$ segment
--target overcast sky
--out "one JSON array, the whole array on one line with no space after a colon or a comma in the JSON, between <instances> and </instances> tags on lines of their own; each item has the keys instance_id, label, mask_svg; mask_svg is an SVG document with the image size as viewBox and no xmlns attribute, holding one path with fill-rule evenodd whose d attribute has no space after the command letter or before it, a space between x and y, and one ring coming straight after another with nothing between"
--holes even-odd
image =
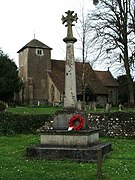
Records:
<instances>
[{"instance_id":1,"label":"overcast sky","mask_svg":"<svg viewBox=\"0 0 135 180\"><path fill-rule=\"evenodd\" d=\"M0 48L14 60L18 66L18 56L17 51L34 38L34 32L35 34L35 38L47 45L53 48L52 53L52 59L65 59L66 54L65 50L66 48L65 44L62 39L66 37L67 29L62 23L61 18L67 10L72 10L80 16L81 9L83 8L87 10L93 7L92 0L0 0L0 4L1 8L0 13L1 20L0 37ZM80 55L77 53L74 54L76 58ZM77 43L74 44L77 46Z\"/></svg>"}]
</instances>

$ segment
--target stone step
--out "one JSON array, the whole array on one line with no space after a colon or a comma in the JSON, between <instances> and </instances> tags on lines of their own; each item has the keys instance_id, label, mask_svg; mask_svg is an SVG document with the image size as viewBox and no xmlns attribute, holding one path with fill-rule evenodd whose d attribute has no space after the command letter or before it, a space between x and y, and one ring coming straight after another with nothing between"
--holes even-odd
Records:
<instances>
[{"instance_id":1,"label":"stone step","mask_svg":"<svg viewBox=\"0 0 135 180\"><path fill-rule=\"evenodd\" d=\"M97 159L97 154L98 150L102 149L102 156L103 156L111 151L111 143L100 143L96 145L94 145L91 147L56 147L52 147L40 146L42 145L29 147L27 149L27 156L31 158L43 159L50 160L66 160L81 161L85 161L87 162L92 161Z\"/></svg>"}]
</instances>

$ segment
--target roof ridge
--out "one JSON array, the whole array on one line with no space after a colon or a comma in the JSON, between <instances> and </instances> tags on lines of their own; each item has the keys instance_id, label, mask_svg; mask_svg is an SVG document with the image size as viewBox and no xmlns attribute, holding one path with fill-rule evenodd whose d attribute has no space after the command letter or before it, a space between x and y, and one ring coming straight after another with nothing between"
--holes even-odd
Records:
<instances>
[{"instance_id":1,"label":"roof ridge","mask_svg":"<svg viewBox=\"0 0 135 180\"><path fill-rule=\"evenodd\" d=\"M36 39L33 39L30 41L17 52L18 53L27 48L38 48L36 47L40 48L53 50L51 49L53 48L51 48L45 44L40 41Z\"/></svg>"}]
</instances>

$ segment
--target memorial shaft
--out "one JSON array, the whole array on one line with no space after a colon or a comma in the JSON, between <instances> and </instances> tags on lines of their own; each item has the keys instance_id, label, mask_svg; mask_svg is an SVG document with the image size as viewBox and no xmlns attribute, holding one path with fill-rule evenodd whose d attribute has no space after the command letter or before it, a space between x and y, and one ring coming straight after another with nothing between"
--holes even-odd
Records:
<instances>
[{"instance_id":1,"label":"memorial shaft","mask_svg":"<svg viewBox=\"0 0 135 180\"><path fill-rule=\"evenodd\" d=\"M62 20L63 24L66 23L67 31L67 37L62 40L66 43L66 57L65 74L65 91L64 106L65 108L69 108L71 107L75 108L77 99L76 96L76 75L75 68L74 51L74 43L77 41L76 38L73 37L72 26L74 26L75 25L71 23L75 22L73 21L77 22L77 14L73 15L74 11L68 11L66 12L67 16L66 17L62 16Z\"/></svg>"}]
</instances>

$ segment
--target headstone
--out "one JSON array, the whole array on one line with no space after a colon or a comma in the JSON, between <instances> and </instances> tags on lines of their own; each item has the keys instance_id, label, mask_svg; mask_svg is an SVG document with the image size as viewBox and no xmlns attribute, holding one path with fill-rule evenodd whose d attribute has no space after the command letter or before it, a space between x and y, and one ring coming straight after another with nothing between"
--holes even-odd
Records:
<instances>
[{"instance_id":1,"label":"headstone","mask_svg":"<svg viewBox=\"0 0 135 180\"><path fill-rule=\"evenodd\" d=\"M40 101L38 101L38 106L40 106Z\"/></svg>"},{"instance_id":2,"label":"headstone","mask_svg":"<svg viewBox=\"0 0 135 180\"><path fill-rule=\"evenodd\" d=\"M122 104L119 104L119 111L122 111L123 108Z\"/></svg>"},{"instance_id":3,"label":"headstone","mask_svg":"<svg viewBox=\"0 0 135 180\"><path fill-rule=\"evenodd\" d=\"M111 111L111 105L112 104L108 103L106 105L106 111L109 112Z\"/></svg>"},{"instance_id":4,"label":"headstone","mask_svg":"<svg viewBox=\"0 0 135 180\"><path fill-rule=\"evenodd\" d=\"M93 106L94 111L96 111L96 103L94 101Z\"/></svg>"}]
</instances>

